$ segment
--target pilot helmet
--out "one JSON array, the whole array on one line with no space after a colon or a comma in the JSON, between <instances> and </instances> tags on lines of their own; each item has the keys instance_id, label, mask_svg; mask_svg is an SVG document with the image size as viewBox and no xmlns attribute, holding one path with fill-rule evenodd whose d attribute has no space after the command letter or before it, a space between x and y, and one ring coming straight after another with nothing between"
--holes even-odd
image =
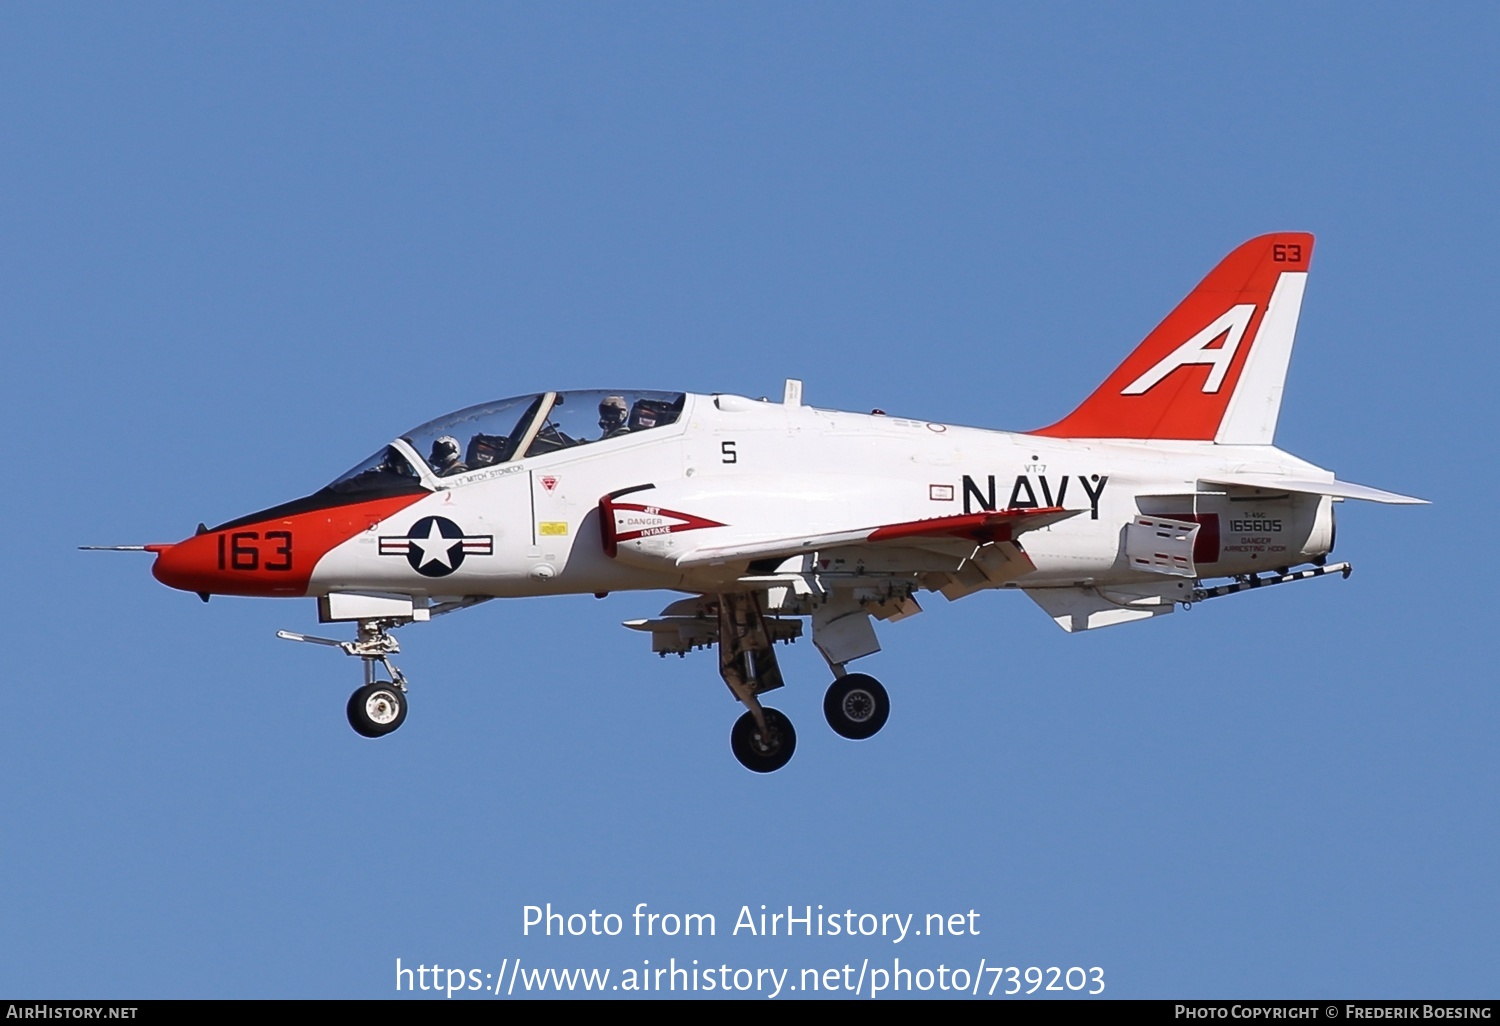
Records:
<instances>
[{"instance_id":1,"label":"pilot helmet","mask_svg":"<svg viewBox=\"0 0 1500 1026\"><path fill-rule=\"evenodd\" d=\"M456 461L459 456L460 449L458 441L453 436L442 436L434 441L431 454L431 462L440 466Z\"/></svg>"},{"instance_id":2,"label":"pilot helmet","mask_svg":"<svg viewBox=\"0 0 1500 1026\"><path fill-rule=\"evenodd\" d=\"M618 426L625 422L627 415L628 407L623 397L618 395L611 395L604 398L599 404L600 426L606 428Z\"/></svg>"}]
</instances>

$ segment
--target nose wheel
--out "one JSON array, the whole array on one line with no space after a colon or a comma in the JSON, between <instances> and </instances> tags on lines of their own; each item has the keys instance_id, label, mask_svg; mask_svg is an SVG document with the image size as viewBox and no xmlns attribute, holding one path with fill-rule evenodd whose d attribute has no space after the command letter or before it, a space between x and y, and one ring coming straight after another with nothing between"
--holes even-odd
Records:
<instances>
[{"instance_id":1,"label":"nose wheel","mask_svg":"<svg viewBox=\"0 0 1500 1026\"><path fill-rule=\"evenodd\" d=\"M838 678L827 690L824 701L825 717L831 728L842 737L857 740L869 738L880 731L887 721L890 710L889 698L885 688L875 678L865 674L853 673Z\"/></svg>"},{"instance_id":2,"label":"nose wheel","mask_svg":"<svg viewBox=\"0 0 1500 1026\"><path fill-rule=\"evenodd\" d=\"M408 707L405 692L390 682L378 681L358 688L351 696L347 705L347 714L351 727L362 736L371 738L383 736L399 728L406 718Z\"/></svg>"},{"instance_id":3,"label":"nose wheel","mask_svg":"<svg viewBox=\"0 0 1500 1026\"><path fill-rule=\"evenodd\" d=\"M311 643L337 648L362 660L366 683L354 692L347 703L346 712L351 727L361 736L375 738L391 733L402 725L407 715L406 678L390 661L389 656L399 652L399 645L387 631L408 621L402 620L362 620L357 622L357 639L351 642L322 638L286 631L277 631L278 637L288 640ZM391 680L376 680L376 664L385 670Z\"/></svg>"}]
</instances>

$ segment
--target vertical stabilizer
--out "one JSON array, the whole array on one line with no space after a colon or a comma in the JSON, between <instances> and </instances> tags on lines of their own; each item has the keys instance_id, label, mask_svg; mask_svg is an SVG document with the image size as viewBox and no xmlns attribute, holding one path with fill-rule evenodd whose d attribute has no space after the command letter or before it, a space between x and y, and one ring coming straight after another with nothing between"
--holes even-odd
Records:
<instances>
[{"instance_id":1,"label":"vertical stabilizer","mask_svg":"<svg viewBox=\"0 0 1500 1026\"><path fill-rule=\"evenodd\" d=\"M1085 402L1063 420L1032 433L1052 437L1210 440L1227 444L1270 444L1273 438L1314 241L1311 234L1287 232L1253 238L1229 254L1146 338Z\"/></svg>"}]
</instances>

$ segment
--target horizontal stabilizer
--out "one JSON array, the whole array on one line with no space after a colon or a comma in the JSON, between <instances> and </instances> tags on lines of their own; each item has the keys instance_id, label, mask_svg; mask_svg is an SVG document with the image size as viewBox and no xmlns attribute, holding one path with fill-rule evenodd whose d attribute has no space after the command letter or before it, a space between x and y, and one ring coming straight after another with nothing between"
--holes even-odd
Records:
<instances>
[{"instance_id":1,"label":"horizontal stabilizer","mask_svg":"<svg viewBox=\"0 0 1500 1026\"><path fill-rule=\"evenodd\" d=\"M1236 473L1201 479L1205 484L1255 488L1370 501L1389 504L1428 504L1429 500L1404 495L1353 483L1331 479L1326 481L1299 479L1267 474Z\"/></svg>"}]
</instances>

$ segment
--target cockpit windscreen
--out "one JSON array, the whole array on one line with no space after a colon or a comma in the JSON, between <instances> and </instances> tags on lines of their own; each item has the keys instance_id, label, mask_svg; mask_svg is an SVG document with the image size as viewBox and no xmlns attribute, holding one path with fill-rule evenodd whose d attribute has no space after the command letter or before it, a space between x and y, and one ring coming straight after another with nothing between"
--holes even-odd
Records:
<instances>
[{"instance_id":1,"label":"cockpit windscreen","mask_svg":"<svg viewBox=\"0 0 1500 1026\"><path fill-rule=\"evenodd\" d=\"M419 490L420 477L416 471L398 449L388 445L339 477L328 486L329 490L346 495L385 494L409 490Z\"/></svg>"},{"instance_id":2,"label":"cockpit windscreen","mask_svg":"<svg viewBox=\"0 0 1500 1026\"><path fill-rule=\"evenodd\" d=\"M474 406L431 421L402 435L428 463L435 475L445 477L509 461L517 455L516 450L546 396L542 393L510 398Z\"/></svg>"},{"instance_id":3,"label":"cockpit windscreen","mask_svg":"<svg viewBox=\"0 0 1500 1026\"><path fill-rule=\"evenodd\" d=\"M674 423L680 417L686 397L683 393L621 390L577 390L528 394L473 406L423 424L402 435L437 477L448 477L522 458L532 458L571 447L625 436ZM340 493L401 489L415 485L421 477L398 448L389 445L336 480L328 487Z\"/></svg>"},{"instance_id":4,"label":"cockpit windscreen","mask_svg":"<svg viewBox=\"0 0 1500 1026\"><path fill-rule=\"evenodd\" d=\"M681 393L617 390L576 390L558 393L527 447L525 457L530 458L584 444L627 436L675 422L682 412L685 396Z\"/></svg>"}]
</instances>

